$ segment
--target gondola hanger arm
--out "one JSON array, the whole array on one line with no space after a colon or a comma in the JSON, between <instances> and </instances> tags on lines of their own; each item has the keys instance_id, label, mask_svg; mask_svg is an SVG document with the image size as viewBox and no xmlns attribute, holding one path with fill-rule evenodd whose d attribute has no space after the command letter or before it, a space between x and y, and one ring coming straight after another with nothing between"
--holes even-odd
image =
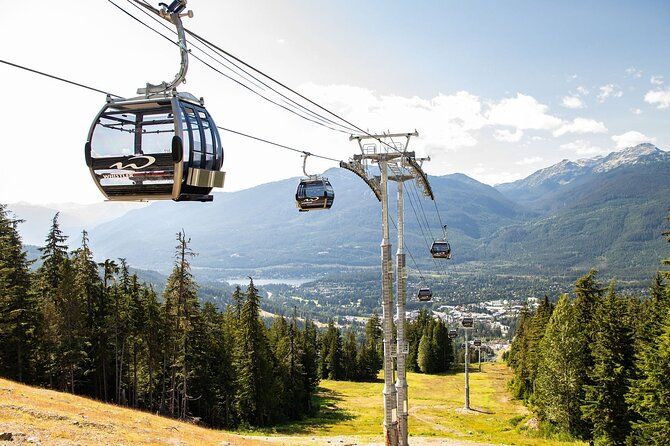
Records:
<instances>
[{"instance_id":1,"label":"gondola hanger arm","mask_svg":"<svg viewBox=\"0 0 670 446\"><path fill-rule=\"evenodd\" d=\"M137 90L138 94L143 94L148 97L153 94L164 94L175 90L178 85L185 82L186 75L188 70L188 59L189 51L186 43L185 30L181 18L186 17L193 18L193 11L189 10L185 13L182 13L186 7L187 0L174 0L169 6L165 3L160 3L161 8L158 12L160 16L174 24L177 29L178 41L178 45L180 49L180 55L181 59L179 72L175 76L174 80L168 83L164 82L154 85L147 82L146 87Z\"/></svg>"},{"instance_id":2,"label":"gondola hanger arm","mask_svg":"<svg viewBox=\"0 0 670 446\"><path fill-rule=\"evenodd\" d=\"M302 156L303 158L303 172L306 177L311 177L309 178L313 177L307 173L306 170L306 166L307 158L312 154L309 152L304 151Z\"/></svg>"}]
</instances>

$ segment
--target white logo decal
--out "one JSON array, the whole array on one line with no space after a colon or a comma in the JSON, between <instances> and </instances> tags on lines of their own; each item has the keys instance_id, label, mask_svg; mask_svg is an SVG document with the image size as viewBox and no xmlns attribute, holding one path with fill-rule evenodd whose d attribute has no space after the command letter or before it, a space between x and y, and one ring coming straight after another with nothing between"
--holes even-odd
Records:
<instances>
[{"instance_id":1,"label":"white logo decal","mask_svg":"<svg viewBox=\"0 0 670 446\"><path fill-rule=\"evenodd\" d=\"M129 161L138 159L142 159L146 160L146 164L139 166L134 163L130 163L125 165L124 166L122 162L118 162L110 166L110 168L121 169L126 169L131 168L137 170L142 169L151 165L155 163L156 159L152 156L140 155L141 156L136 156L129 158Z\"/></svg>"}]
</instances>

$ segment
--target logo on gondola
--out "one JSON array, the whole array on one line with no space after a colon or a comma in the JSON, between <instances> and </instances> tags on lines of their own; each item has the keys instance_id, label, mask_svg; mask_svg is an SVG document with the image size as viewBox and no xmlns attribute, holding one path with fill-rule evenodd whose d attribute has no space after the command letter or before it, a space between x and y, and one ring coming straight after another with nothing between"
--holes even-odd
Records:
<instances>
[{"instance_id":1,"label":"logo on gondola","mask_svg":"<svg viewBox=\"0 0 670 446\"><path fill-rule=\"evenodd\" d=\"M110 168L121 169L121 170L130 168L136 170L142 169L151 165L155 163L156 159L151 156L142 155L138 155L140 156L135 156L128 159L128 161L142 159L147 162L139 167L136 163L131 163L124 165L121 161L111 165Z\"/></svg>"}]
</instances>

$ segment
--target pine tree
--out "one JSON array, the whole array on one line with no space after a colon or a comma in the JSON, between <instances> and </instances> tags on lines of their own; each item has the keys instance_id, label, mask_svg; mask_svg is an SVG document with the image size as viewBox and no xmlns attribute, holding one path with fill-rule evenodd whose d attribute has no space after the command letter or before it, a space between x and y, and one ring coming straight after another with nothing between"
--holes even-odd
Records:
<instances>
[{"instance_id":1,"label":"pine tree","mask_svg":"<svg viewBox=\"0 0 670 446\"><path fill-rule=\"evenodd\" d=\"M575 296L574 307L576 315L575 329L580 331L580 335L585 340L581 345L580 352L577 357L580 364L577 371L581 385L578 397L579 404L583 406L586 402L585 397L586 388L593 383L588 373L594 368L594 356L591 350L592 342L595 336L596 328L594 321L597 307L600 305L605 288L597 279L597 270L591 270L588 274L578 279L575 285ZM583 419L573 426L571 433L578 437L586 439L590 438L593 429L590 421Z\"/></svg>"},{"instance_id":2,"label":"pine tree","mask_svg":"<svg viewBox=\"0 0 670 446\"><path fill-rule=\"evenodd\" d=\"M383 367L383 344L382 340L383 334L381 324L381 320L375 310L366 324L365 331L365 342L370 351L371 363L371 367L375 370L374 377L376 377L377 373Z\"/></svg>"},{"instance_id":3,"label":"pine tree","mask_svg":"<svg viewBox=\"0 0 670 446\"><path fill-rule=\"evenodd\" d=\"M287 380L285 388L286 395L289 402L288 418L292 420L298 419L301 415L306 404L305 400L308 396L303 385L305 372L303 361L304 357L300 340L300 333L297 320L297 316L295 308L288 328L288 353L284 360L285 366L287 370Z\"/></svg>"},{"instance_id":4,"label":"pine tree","mask_svg":"<svg viewBox=\"0 0 670 446\"><path fill-rule=\"evenodd\" d=\"M192 327L190 318L198 317L199 307L197 293L197 286L192 275L189 259L197 255L189 248L190 240L183 231L176 234L177 244L175 248L175 263L171 274L168 278L164 292L166 322L171 323L168 335L169 354L166 370L170 375L168 403L168 410L170 414L185 419L188 413L188 381L190 374L190 368L186 358L190 331Z\"/></svg>"},{"instance_id":5,"label":"pine tree","mask_svg":"<svg viewBox=\"0 0 670 446\"><path fill-rule=\"evenodd\" d=\"M434 373L435 369L435 360L432 342L433 332L431 323L426 326L423 334L419 343L418 354L417 360L421 373Z\"/></svg>"},{"instance_id":6,"label":"pine tree","mask_svg":"<svg viewBox=\"0 0 670 446\"><path fill-rule=\"evenodd\" d=\"M61 279L60 273L62 263L68 258L66 241L67 237L63 235L58 221L59 213L56 213L53 218L51 226L43 247L39 248L41 255L42 264L39 269L40 285L43 295L55 292Z\"/></svg>"},{"instance_id":7,"label":"pine tree","mask_svg":"<svg viewBox=\"0 0 670 446\"><path fill-rule=\"evenodd\" d=\"M87 376L88 384L88 393L94 395L100 395L100 383L90 382L90 376L96 376L96 366L99 362L100 354L96 340L96 335L98 328L96 318L96 305L99 300L99 295L101 291L101 281L98 270L98 266L93 259L93 254L89 246L88 234L83 230L81 245L73 254L73 264L76 288L81 294L79 301L83 303L85 314L85 327L83 335L86 337L86 364L82 365L84 369L84 375Z\"/></svg>"},{"instance_id":8,"label":"pine tree","mask_svg":"<svg viewBox=\"0 0 670 446\"><path fill-rule=\"evenodd\" d=\"M146 311L145 317L146 323L143 328L143 337L146 350L145 355L147 379L146 395L144 401L144 406L151 411L155 411L159 408L156 398L156 391L160 377L157 375L160 369L161 359L165 353L164 348L163 338L165 330L165 323L162 317L160 305L153 287L143 287L142 292L142 306Z\"/></svg>"},{"instance_id":9,"label":"pine tree","mask_svg":"<svg viewBox=\"0 0 670 446\"><path fill-rule=\"evenodd\" d=\"M268 368L273 365L268 361L269 357L265 327L259 318L260 306L260 297L251 279L246 295L246 299L241 312L237 341L237 347L235 351L236 385L235 405L237 414L241 422L257 426L264 425L269 419L270 414L268 402L267 388L273 385L272 375L268 376Z\"/></svg>"},{"instance_id":10,"label":"pine tree","mask_svg":"<svg viewBox=\"0 0 670 446\"><path fill-rule=\"evenodd\" d=\"M335 328L330 337L330 344L328 347L328 354L326 358L329 372L329 379L337 380L341 379L343 374L342 371L343 367L342 360L343 356L342 351L342 342L341 331L339 328Z\"/></svg>"},{"instance_id":11,"label":"pine tree","mask_svg":"<svg viewBox=\"0 0 670 446\"><path fill-rule=\"evenodd\" d=\"M640 319L639 330L642 334L637 341L636 367L635 374L627 400L634 411L633 430L632 438L640 444L665 445L670 434L670 391L670 330L670 288L665 281L670 276L667 271L655 275L650 291L651 298L647 300L643 306L643 313ZM670 231L665 233L670 243ZM670 265L670 258L663 262Z\"/></svg>"},{"instance_id":12,"label":"pine tree","mask_svg":"<svg viewBox=\"0 0 670 446\"><path fill-rule=\"evenodd\" d=\"M357 363L358 351L358 345L355 334L352 330L348 330L345 335L345 337L342 354L343 374L342 379L351 381L355 381L359 379L359 368Z\"/></svg>"},{"instance_id":13,"label":"pine tree","mask_svg":"<svg viewBox=\"0 0 670 446\"><path fill-rule=\"evenodd\" d=\"M406 328L406 337L409 349L406 359L406 366L408 371L420 372L418 361L419 344L425 328L431 318L431 316L426 308L421 308L415 320L407 323ZM380 356L380 370L383 356ZM383 350L379 352L383 355Z\"/></svg>"},{"instance_id":14,"label":"pine tree","mask_svg":"<svg viewBox=\"0 0 670 446\"><path fill-rule=\"evenodd\" d=\"M434 351L436 362L435 373L442 373L447 372L451 368L453 361L453 350L447 327L445 323L442 319L438 319L434 325L432 337L432 344L431 346Z\"/></svg>"},{"instance_id":15,"label":"pine tree","mask_svg":"<svg viewBox=\"0 0 670 446\"><path fill-rule=\"evenodd\" d=\"M312 402L312 395L316 394L320 379L318 367L318 347L317 326L308 318L305 322L305 326L301 337L302 351L303 354L302 361L304 369L304 382L303 387L306 394L304 404L303 413L314 414L315 408Z\"/></svg>"},{"instance_id":16,"label":"pine tree","mask_svg":"<svg viewBox=\"0 0 670 446\"><path fill-rule=\"evenodd\" d=\"M633 423L635 443L640 444L658 446L666 445L670 436L670 310L666 316L661 327L660 335L656 339L653 358L647 358L642 365L643 377L635 381L628 398L628 400L641 418Z\"/></svg>"},{"instance_id":17,"label":"pine tree","mask_svg":"<svg viewBox=\"0 0 670 446\"><path fill-rule=\"evenodd\" d=\"M31 364L34 358L35 342L35 333L37 326L36 302L30 290L30 263L27 259L17 227L23 220L11 219L4 205L0 204L0 346L0 373L5 376L22 382L34 378Z\"/></svg>"},{"instance_id":18,"label":"pine tree","mask_svg":"<svg viewBox=\"0 0 670 446\"><path fill-rule=\"evenodd\" d=\"M290 364L284 360L289 356L290 347L289 343L289 327L283 315L276 315L273 319L272 323L268 331L268 336L269 346L272 351L275 358L279 358L274 369L274 376L270 384L270 390L275 396L275 403L272 408L271 413L273 418L277 417L285 421L289 418L288 414L293 403L289 388L291 386L289 374L289 370Z\"/></svg>"},{"instance_id":19,"label":"pine tree","mask_svg":"<svg viewBox=\"0 0 670 446\"><path fill-rule=\"evenodd\" d=\"M529 351L528 345L531 321L533 316L526 306L521 312L508 357L508 364L514 370L515 374L510 384L510 388L514 397L525 399L529 398L531 394L531 375Z\"/></svg>"},{"instance_id":20,"label":"pine tree","mask_svg":"<svg viewBox=\"0 0 670 446\"><path fill-rule=\"evenodd\" d=\"M139 391L140 369L141 356L144 350L144 344L146 340L144 336L144 328L147 322L146 311L142 297L142 290L137 275L133 274L131 277L131 283L129 293L128 331L129 345L129 353L131 354L132 378L132 385L130 389L130 405L133 407L138 407Z\"/></svg>"},{"instance_id":21,"label":"pine tree","mask_svg":"<svg viewBox=\"0 0 670 446\"><path fill-rule=\"evenodd\" d=\"M109 350L111 334L115 326L114 321L114 306L111 304L117 300L112 297L118 292L115 285L116 275L119 271L119 267L114 260L108 259L98 265L103 269L102 280L102 285L99 300L96 306L96 319L93 343L98 353L97 363L98 373L98 383L102 390L99 396L108 402L110 393L109 382L111 380L110 371L111 367ZM116 380L113 388L115 396L114 401L117 397L116 388ZM116 377L116 366L114 376Z\"/></svg>"},{"instance_id":22,"label":"pine tree","mask_svg":"<svg viewBox=\"0 0 670 446\"><path fill-rule=\"evenodd\" d=\"M326 332L321 336L321 347L320 376L324 379L338 380L342 378L342 342L340 330L334 324L332 318L329 322Z\"/></svg>"},{"instance_id":23,"label":"pine tree","mask_svg":"<svg viewBox=\"0 0 670 446\"><path fill-rule=\"evenodd\" d=\"M532 318L530 319L525 337L527 352L526 362L528 370L528 376L525 385L528 398L534 392L535 384L538 372L540 353L540 344L544 336L547 325L553 311L553 306L549 301L548 296L545 296L542 302L541 302Z\"/></svg>"},{"instance_id":24,"label":"pine tree","mask_svg":"<svg viewBox=\"0 0 670 446\"><path fill-rule=\"evenodd\" d=\"M234 293L233 291L232 297L235 313L235 317L240 318L242 308L244 301L244 295L239 285L236 285Z\"/></svg>"},{"instance_id":25,"label":"pine tree","mask_svg":"<svg viewBox=\"0 0 670 446\"><path fill-rule=\"evenodd\" d=\"M615 294L614 282L596 311L594 323L596 330L593 344L594 368L588 372L592 383L586 388L586 404L582 407L585 418L593 424L593 437L599 444L616 445L625 445L630 431L631 413L625 399L633 369L634 347L632 330L626 323L626 303Z\"/></svg>"},{"instance_id":26,"label":"pine tree","mask_svg":"<svg viewBox=\"0 0 670 446\"><path fill-rule=\"evenodd\" d=\"M57 329L58 340L57 361L54 371L59 377L60 387L75 394L75 387L84 370L84 366L87 360L88 344L85 325L85 311L82 299L83 292L77 285L76 276L72 261L66 258L61 264L58 285L55 296L56 310L60 313Z\"/></svg>"},{"instance_id":27,"label":"pine tree","mask_svg":"<svg viewBox=\"0 0 670 446\"><path fill-rule=\"evenodd\" d=\"M580 433L582 427L581 406L583 402L582 389L584 385L583 374L583 357L584 351L582 347L588 341L578 326L578 313L567 295L563 295L559 300L548 322L545 334L540 344L541 355L536 383L535 403L542 418L556 426L561 430L574 435Z\"/></svg>"},{"instance_id":28,"label":"pine tree","mask_svg":"<svg viewBox=\"0 0 670 446\"><path fill-rule=\"evenodd\" d=\"M33 283L37 297L37 303L39 310L39 322L37 333L39 339L38 350L36 354L37 373L42 376L42 380L51 387L55 387L54 379L61 376L58 354L61 350L61 341L58 329L62 326L62 315L59 310L59 304L57 294L60 283L62 279L63 265L68 259L68 249L65 243L67 239L61 232L58 220L59 213L56 213L54 217L43 247L40 248L42 263L36 273L36 279Z\"/></svg>"},{"instance_id":29,"label":"pine tree","mask_svg":"<svg viewBox=\"0 0 670 446\"><path fill-rule=\"evenodd\" d=\"M131 278L126 260L121 258L115 285L111 294L111 305L112 317L110 321L112 328L114 348L115 368L115 396L116 404L123 405L127 404L128 397L127 392L128 388L128 384L125 376L128 363L129 351L128 339L130 328L130 306Z\"/></svg>"}]
</instances>

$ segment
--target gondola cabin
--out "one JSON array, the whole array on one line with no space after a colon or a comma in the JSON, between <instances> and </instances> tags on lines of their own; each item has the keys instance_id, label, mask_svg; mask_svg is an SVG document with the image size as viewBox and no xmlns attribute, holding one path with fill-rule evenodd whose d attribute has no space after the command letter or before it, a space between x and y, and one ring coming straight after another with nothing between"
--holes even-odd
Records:
<instances>
[{"instance_id":1,"label":"gondola cabin","mask_svg":"<svg viewBox=\"0 0 670 446\"><path fill-rule=\"evenodd\" d=\"M422 302L427 302L432 300L432 292L430 288L426 287L423 287L418 290L417 295L418 300Z\"/></svg>"},{"instance_id":2,"label":"gondola cabin","mask_svg":"<svg viewBox=\"0 0 670 446\"><path fill-rule=\"evenodd\" d=\"M147 97L124 100L109 99L92 124L85 148L85 158L94 181L106 198L113 201L163 200L188 201L212 201L210 193L213 188L223 188L225 173L220 171L223 161L223 151L220 137L215 124L202 101L187 93L173 92Z\"/></svg>"},{"instance_id":3,"label":"gondola cabin","mask_svg":"<svg viewBox=\"0 0 670 446\"><path fill-rule=\"evenodd\" d=\"M333 187L327 178L319 177L302 178L296 190L295 198L297 207L300 212L304 212L314 210L319 210L330 209L333 204L335 196Z\"/></svg>"},{"instance_id":4,"label":"gondola cabin","mask_svg":"<svg viewBox=\"0 0 670 446\"><path fill-rule=\"evenodd\" d=\"M458 334L457 330L453 329L450 329L448 335L450 339L455 339L458 335Z\"/></svg>"},{"instance_id":5,"label":"gondola cabin","mask_svg":"<svg viewBox=\"0 0 670 446\"><path fill-rule=\"evenodd\" d=\"M433 258L447 259L451 259L451 251L450 244L445 240L438 240L432 243L430 251Z\"/></svg>"},{"instance_id":6,"label":"gondola cabin","mask_svg":"<svg viewBox=\"0 0 670 446\"><path fill-rule=\"evenodd\" d=\"M464 317L462 320L462 326L465 328L472 328L474 325L474 319L471 317Z\"/></svg>"},{"instance_id":7,"label":"gondola cabin","mask_svg":"<svg viewBox=\"0 0 670 446\"><path fill-rule=\"evenodd\" d=\"M480 339L476 339L473 341L473 345L476 347L480 347L482 345L482 341Z\"/></svg>"}]
</instances>

